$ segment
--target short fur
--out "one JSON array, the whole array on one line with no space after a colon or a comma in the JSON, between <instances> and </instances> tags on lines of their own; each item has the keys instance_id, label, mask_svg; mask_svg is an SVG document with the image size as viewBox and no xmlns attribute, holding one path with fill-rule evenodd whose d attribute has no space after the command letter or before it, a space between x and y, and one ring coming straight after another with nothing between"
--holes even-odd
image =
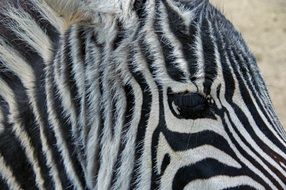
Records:
<instances>
[{"instance_id":1,"label":"short fur","mask_svg":"<svg viewBox=\"0 0 286 190\"><path fill-rule=\"evenodd\" d=\"M270 189L283 189L286 184L286 134L275 115L266 88L255 61L240 35L223 15L205 0L18 0L0 0L0 189L91 189Z\"/></svg>"}]
</instances>

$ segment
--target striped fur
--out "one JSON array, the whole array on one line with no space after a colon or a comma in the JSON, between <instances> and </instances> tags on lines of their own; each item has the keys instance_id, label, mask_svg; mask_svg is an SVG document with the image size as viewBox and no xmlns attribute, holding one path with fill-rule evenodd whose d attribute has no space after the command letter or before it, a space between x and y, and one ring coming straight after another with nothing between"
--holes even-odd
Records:
<instances>
[{"instance_id":1,"label":"striped fur","mask_svg":"<svg viewBox=\"0 0 286 190\"><path fill-rule=\"evenodd\" d=\"M1 0L0 23L0 189L165 189L286 189L286 134L275 114L266 87L253 57L242 38L229 21L206 0L130 0L124 1L106 0L69 0L65 1L53 0Z\"/></svg>"}]
</instances>

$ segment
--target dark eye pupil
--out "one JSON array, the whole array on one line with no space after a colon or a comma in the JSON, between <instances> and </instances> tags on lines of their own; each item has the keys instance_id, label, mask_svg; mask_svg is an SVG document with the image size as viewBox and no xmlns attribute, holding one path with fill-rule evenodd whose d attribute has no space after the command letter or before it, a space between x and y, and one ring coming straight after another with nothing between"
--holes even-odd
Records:
<instances>
[{"instance_id":1,"label":"dark eye pupil","mask_svg":"<svg viewBox=\"0 0 286 190\"><path fill-rule=\"evenodd\" d=\"M184 93L175 93L170 89L168 89L168 103L170 108L172 112L177 118L184 119L195 119L209 117L210 109L208 100L202 95L198 93L182 92Z\"/></svg>"},{"instance_id":2,"label":"dark eye pupil","mask_svg":"<svg viewBox=\"0 0 286 190\"><path fill-rule=\"evenodd\" d=\"M173 96L173 100L174 104L181 108L184 107L194 108L200 108L206 104L207 104L207 102L205 98L201 95L196 93L190 93L188 94L174 94Z\"/></svg>"}]
</instances>

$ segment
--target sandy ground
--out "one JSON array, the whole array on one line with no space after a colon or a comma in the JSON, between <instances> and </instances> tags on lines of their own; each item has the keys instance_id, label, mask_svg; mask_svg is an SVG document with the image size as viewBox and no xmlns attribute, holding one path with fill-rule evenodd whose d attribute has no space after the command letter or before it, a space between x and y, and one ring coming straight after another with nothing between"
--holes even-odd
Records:
<instances>
[{"instance_id":1,"label":"sandy ground","mask_svg":"<svg viewBox=\"0 0 286 190\"><path fill-rule=\"evenodd\" d=\"M210 2L222 11L226 16L236 27L242 34L256 58L267 85L276 111L280 119L286 130L286 0L210 0Z\"/></svg>"}]
</instances>

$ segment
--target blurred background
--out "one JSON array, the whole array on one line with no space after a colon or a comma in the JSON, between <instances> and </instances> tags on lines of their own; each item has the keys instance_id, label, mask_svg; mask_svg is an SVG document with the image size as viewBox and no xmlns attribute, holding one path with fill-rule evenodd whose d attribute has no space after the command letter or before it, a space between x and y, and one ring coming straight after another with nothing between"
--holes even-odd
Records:
<instances>
[{"instance_id":1,"label":"blurred background","mask_svg":"<svg viewBox=\"0 0 286 190\"><path fill-rule=\"evenodd\" d=\"M256 57L259 66L267 85L276 111L280 120L286 130L286 0L211 0L209 1L222 12L235 26L242 34L250 49Z\"/></svg>"}]
</instances>

